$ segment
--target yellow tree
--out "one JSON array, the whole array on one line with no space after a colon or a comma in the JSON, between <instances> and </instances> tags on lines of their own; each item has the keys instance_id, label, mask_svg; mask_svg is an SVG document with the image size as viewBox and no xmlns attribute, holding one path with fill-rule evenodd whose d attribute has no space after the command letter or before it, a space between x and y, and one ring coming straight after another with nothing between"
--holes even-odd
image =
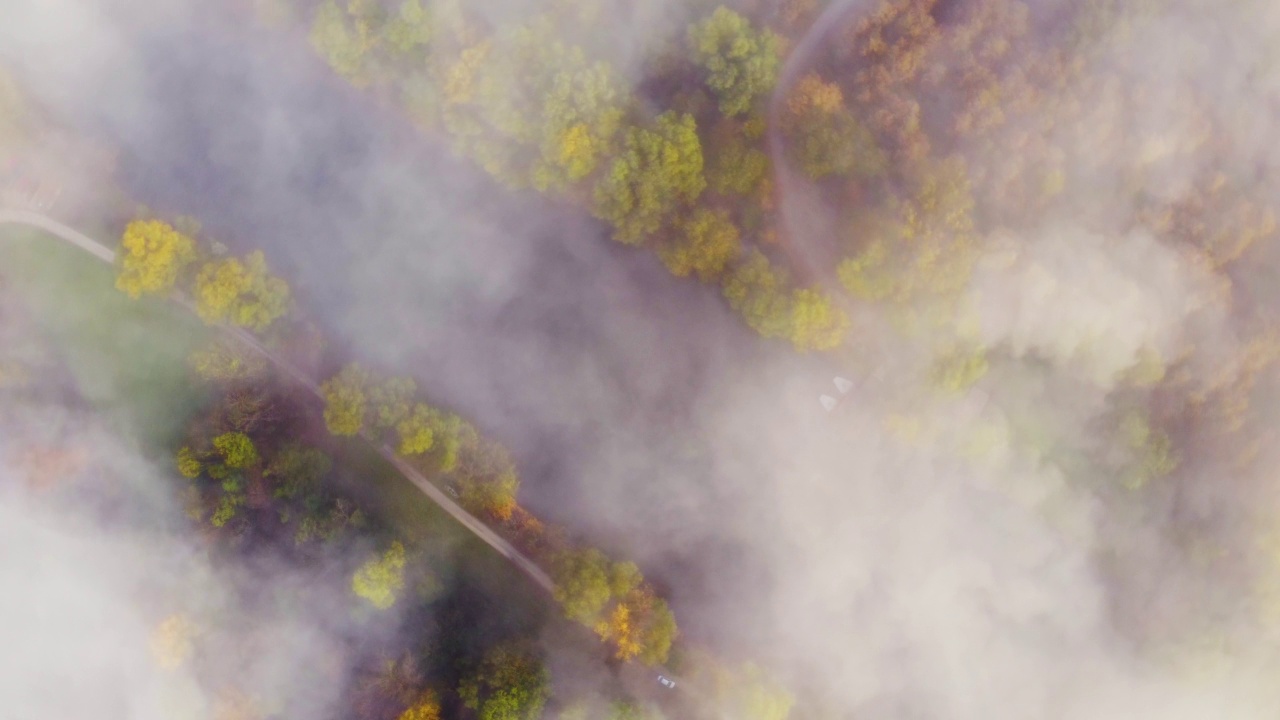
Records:
<instances>
[{"instance_id":1,"label":"yellow tree","mask_svg":"<svg viewBox=\"0 0 1280 720\"><path fill-rule=\"evenodd\" d=\"M423 403L416 403L410 412L395 426L399 439L398 452L402 455L408 456L419 455L430 450L434 444L434 428L437 423L438 414L430 407Z\"/></svg>"},{"instance_id":2,"label":"yellow tree","mask_svg":"<svg viewBox=\"0 0 1280 720\"><path fill-rule=\"evenodd\" d=\"M415 702L398 716L397 720L440 720L440 707L438 698L434 692L427 691Z\"/></svg>"},{"instance_id":3,"label":"yellow tree","mask_svg":"<svg viewBox=\"0 0 1280 720\"><path fill-rule=\"evenodd\" d=\"M269 273L264 255L259 251L253 251L242 261L234 257L211 261L204 265L197 276L195 294L198 315L207 323L227 323L260 331L285 314L290 294L287 283Z\"/></svg>"},{"instance_id":4,"label":"yellow tree","mask_svg":"<svg viewBox=\"0 0 1280 720\"><path fill-rule=\"evenodd\" d=\"M619 660L628 661L640 653L640 645L636 637L636 628L632 622L631 609L626 603L618 603L609 614L607 618L598 622L594 629L601 639L614 645L615 651L615 657Z\"/></svg>"},{"instance_id":5,"label":"yellow tree","mask_svg":"<svg viewBox=\"0 0 1280 720\"><path fill-rule=\"evenodd\" d=\"M368 372L356 363L351 363L344 367L338 375L323 383L321 389L325 402L324 419L329 430L332 434L340 436L353 436L360 432L363 427L368 405L366 390L370 380Z\"/></svg>"},{"instance_id":6,"label":"yellow tree","mask_svg":"<svg viewBox=\"0 0 1280 720\"><path fill-rule=\"evenodd\" d=\"M121 241L121 249L116 287L135 300L145 294L165 294L172 290L184 269L196 260L196 246L193 240L170 225L158 220L137 220L130 223L126 228Z\"/></svg>"},{"instance_id":7,"label":"yellow tree","mask_svg":"<svg viewBox=\"0 0 1280 720\"><path fill-rule=\"evenodd\" d=\"M382 610L390 608L397 601L397 594L404 588L404 571L406 563L406 556L403 544L395 540L386 552L381 555L370 559L357 570L352 579L352 588L354 593L367 601L376 608Z\"/></svg>"},{"instance_id":8,"label":"yellow tree","mask_svg":"<svg viewBox=\"0 0 1280 720\"><path fill-rule=\"evenodd\" d=\"M216 450L222 457L227 467L234 469L243 469L256 465L260 460L260 456L251 439L242 432L228 432L215 437L212 442Z\"/></svg>"},{"instance_id":9,"label":"yellow tree","mask_svg":"<svg viewBox=\"0 0 1280 720\"><path fill-rule=\"evenodd\" d=\"M202 471L203 467L201 462L195 455L194 451L188 446L184 446L179 451L177 455L177 467L181 475L189 479L194 479L198 477Z\"/></svg>"},{"instance_id":10,"label":"yellow tree","mask_svg":"<svg viewBox=\"0 0 1280 720\"><path fill-rule=\"evenodd\" d=\"M787 294L787 279L782 271L774 267L759 250L752 250L724 279L722 291L730 305L743 316L749 326L765 338L777 338L786 336L789 332L790 312L789 298Z\"/></svg>"},{"instance_id":11,"label":"yellow tree","mask_svg":"<svg viewBox=\"0 0 1280 720\"><path fill-rule=\"evenodd\" d=\"M699 208L688 218L679 223L679 234L675 240L664 245L659 250L659 256L673 274L680 277L695 274L704 282L716 281L739 251L739 232L726 211Z\"/></svg>"}]
</instances>

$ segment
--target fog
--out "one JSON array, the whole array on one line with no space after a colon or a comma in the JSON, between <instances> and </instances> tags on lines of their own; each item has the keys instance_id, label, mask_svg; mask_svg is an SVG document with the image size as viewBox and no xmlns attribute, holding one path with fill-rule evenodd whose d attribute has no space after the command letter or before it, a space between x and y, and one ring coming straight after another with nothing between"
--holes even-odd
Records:
<instances>
[{"instance_id":1,"label":"fog","mask_svg":"<svg viewBox=\"0 0 1280 720\"><path fill-rule=\"evenodd\" d=\"M664 587L686 636L735 660L756 660L814 704L804 717L1106 720L1135 717L1263 719L1280 710L1273 626L1259 610L1258 586L1278 570L1259 542L1274 526L1274 449L1264 443L1245 464L1193 427L1177 471L1136 499L1102 478L1114 470L1114 416L1137 404L1190 406L1185 398L1133 397L1119 379L1151 352L1198 398L1213 396L1251 372L1249 336L1274 315L1276 251L1264 242L1227 272L1134 226L1138 196L1180 197L1212 166L1274 205L1277 11L1266 1L1154 3L1150 18L1100 40L1087 76L1137 78L1147 94L1134 100L1107 84L1065 88L1042 112L1081 103L1088 109L1045 131L1071 137L1064 196L1043 218L984 236L978 266L964 292L968 321L992 354L990 372L962 396L943 396L922 387L931 354L953 337L903 336L874 311L857 310L852 353L809 357L754 337L711 288L671 277L652 256L619 246L580 211L502 188L389 107L333 78L299 34L256 27L235 7L167 0L0 0L0 56L60 118L122 147L120 178L130 195L165 215L196 215L209 233L238 250L262 247L338 345L387 370L414 375L431 398L459 411L511 448L522 473L521 503L618 556L633 558ZM171 530L99 523L92 510L20 490L10 461L0 507L0 586L25 588L0 600L0 638L28 649L0 672L0 703L21 718L86 714L146 718L213 706L208 690L161 676L138 641L170 609L154 597L199 599L226 580ZM332 642L323 606L280 628L285 611L262 611L279 636L240 678L275 685L268 694L309 702L293 718L333 702L336 684L288 667ZM627 78L695 8L671 2L625 4L626 42L601 44ZM792 244L812 261L830 231L812 190L793 178L779 201L795 203ZM165 475L97 431L76 428L101 474ZM816 402L838 372L858 385L830 415ZM1244 393L1264 427L1275 398L1269 378ZM52 408L9 408L22 426L39 426ZM72 672L87 690L75 697L46 688ZM494 16L528 10L527 3L485 3ZM1187 97L1207 98L1213 117L1192 116ZM1186 549L1194 527L1213 561ZM174 515L174 500L158 497L156 514ZM1039 18L1056 3L1029 2ZM983 149L963 149L981 167Z\"/></svg>"}]
</instances>

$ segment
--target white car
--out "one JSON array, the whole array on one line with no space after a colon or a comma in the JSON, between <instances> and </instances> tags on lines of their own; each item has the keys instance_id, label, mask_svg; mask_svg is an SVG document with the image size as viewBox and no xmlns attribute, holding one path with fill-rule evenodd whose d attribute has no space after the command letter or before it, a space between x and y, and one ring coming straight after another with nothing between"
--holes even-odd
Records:
<instances>
[{"instance_id":1,"label":"white car","mask_svg":"<svg viewBox=\"0 0 1280 720\"><path fill-rule=\"evenodd\" d=\"M660 674L657 679L663 685L668 688L674 689L676 685L675 681L668 678Z\"/></svg>"}]
</instances>

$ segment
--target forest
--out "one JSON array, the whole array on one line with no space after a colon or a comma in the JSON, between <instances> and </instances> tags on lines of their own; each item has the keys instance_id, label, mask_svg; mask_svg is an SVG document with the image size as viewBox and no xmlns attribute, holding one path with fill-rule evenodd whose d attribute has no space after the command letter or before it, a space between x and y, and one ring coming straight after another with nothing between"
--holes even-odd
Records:
<instances>
[{"instance_id":1,"label":"forest","mask_svg":"<svg viewBox=\"0 0 1280 720\"><path fill-rule=\"evenodd\" d=\"M225 599L150 599L144 611L150 671L200 687L193 717L537 720L1021 717L1112 718L1153 707L1174 717L1268 718L1280 699L1264 678L1275 669L1279 570L1271 434L1280 344L1273 307L1276 218L1268 130L1280 72L1270 51L1272 15L1261 2L956 0L600 2L596 0L242 0L229 10L272 41L308 54L363 112L406 119L422 144L445 149L509 195L590 224L593 238L671 276L656 292L706 295L768 350L769 363L853 379L854 390L815 383L803 414L742 383L688 389L691 421L673 411L672 428L708 466L704 504L685 511L684 466L659 443L630 482L650 482L679 498L649 511L746 534L741 584L760 598L683 595L651 546L670 525L620 543L587 518L555 523L533 510L545 481L525 475L536 459L504 443L511 431L451 405L454 389L362 348L325 314L324 288L298 286L277 246L218 235L226 220L192 217L133 192L110 140L45 107L29 67L0 51L0 208L67 221L115 250L110 269L33 229L0 227L0 385L7 431L5 480L47 513L72 497L93 498L80 521L189 547ZM307 658L278 653L300 666L289 682L235 667L288 618L307 618ZM115 479L107 493L85 469L105 447L155 466L161 491ZM55 407L68 436L24 441ZM179 512L147 513L159 494ZM734 445L706 424L746 434Z\"/></svg>"}]
</instances>

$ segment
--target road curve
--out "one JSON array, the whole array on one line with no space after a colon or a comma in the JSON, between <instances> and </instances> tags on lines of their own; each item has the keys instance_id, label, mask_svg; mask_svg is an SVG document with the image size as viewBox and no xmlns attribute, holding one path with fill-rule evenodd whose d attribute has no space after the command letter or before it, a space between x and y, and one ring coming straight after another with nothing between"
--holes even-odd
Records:
<instances>
[{"instance_id":1,"label":"road curve","mask_svg":"<svg viewBox=\"0 0 1280 720\"><path fill-rule=\"evenodd\" d=\"M510 561L545 591L551 593L555 586L550 576L535 563L487 525L461 507L395 452L389 445L379 442L367 433L360 436L368 443L402 475L462 525ZM88 253L104 263L114 264L116 254L112 249L74 229L41 214L24 210L0 209L0 225L22 225L42 230ZM270 361L275 367L288 375L292 380L318 398L323 396L317 383L303 371L261 344L259 340L244 329L221 325L217 328L222 332L233 337ZM173 299L194 313L194 304L182 294L174 292Z\"/></svg>"},{"instance_id":2,"label":"road curve","mask_svg":"<svg viewBox=\"0 0 1280 720\"><path fill-rule=\"evenodd\" d=\"M105 263L113 263L115 255L114 251L89 237L44 215L28 211L18 210L0 209L0 225L9 224L25 225L43 230L89 253Z\"/></svg>"}]
</instances>

